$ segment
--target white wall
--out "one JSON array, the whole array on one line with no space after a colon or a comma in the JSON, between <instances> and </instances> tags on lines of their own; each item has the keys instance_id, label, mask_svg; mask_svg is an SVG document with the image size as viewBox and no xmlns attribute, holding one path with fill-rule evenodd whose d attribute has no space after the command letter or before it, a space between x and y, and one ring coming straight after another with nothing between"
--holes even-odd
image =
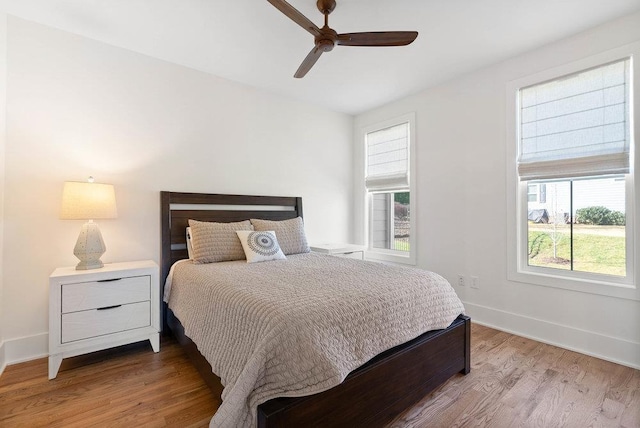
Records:
<instances>
[{"instance_id":1,"label":"white wall","mask_svg":"<svg viewBox=\"0 0 640 428\"><path fill-rule=\"evenodd\" d=\"M491 67L484 69L358 116L355 125L356 129L415 110L417 118L417 181L419 206L417 210L418 266L441 273L455 285L457 273L480 278L480 290L456 286L456 290L464 301L468 312L475 321L640 368L640 302L509 281L507 275L506 135L507 131L505 106L507 82L616 47L640 40L640 14L635 14ZM354 221L360 242L364 241L362 217L363 207L355 208ZM361 143L356 141L355 180L361 180ZM363 190L356 184L356 197L361 201Z\"/></svg>"},{"instance_id":2,"label":"white wall","mask_svg":"<svg viewBox=\"0 0 640 428\"><path fill-rule=\"evenodd\" d=\"M3 319L3 267L2 260L3 244L2 246L4 224L3 217L4 195L4 179L6 124L6 18L0 8L0 373L1 375L5 367L5 355Z\"/></svg>"},{"instance_id":3,"label":"white wall","mask_svg":"<svg viewBox=\"0 0 640 428\"><path fill-rule=\"evenodd\" d=\"M108 249L102 260L108 262L143 259L159 260L159 190L198 192L302 196L309 241L348 241L351 232L350 215L352 203L352 117L281 97L209 75L9 16L8 21L8 75L4 237L2 319L8 362L15 362L47 353L48 276L56 267L76 264L72 251L82 222L57 219L64 180L83 180L91 174L99 181L115 184L119 218L99 222Z\"/></svg>"}]
</instances>

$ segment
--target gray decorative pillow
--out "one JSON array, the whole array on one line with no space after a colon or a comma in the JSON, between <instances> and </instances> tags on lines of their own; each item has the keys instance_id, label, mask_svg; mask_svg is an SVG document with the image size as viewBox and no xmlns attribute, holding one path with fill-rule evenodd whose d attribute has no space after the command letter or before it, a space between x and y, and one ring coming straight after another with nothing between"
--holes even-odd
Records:
<instances>
[{"instance_id":1,"label":"gray decorative pillow","mask_svg":"<svg viewBox=\"0 0 640 428\"><path fill-rule=\"evenodd\" d=\"M238 230L253 230L253 227L249 220L238 222L227 223L207 222L198 221L189 219L189 225L190 229L194 263L200 264L224 261L229 261L245 259L245 254L239 239L235 232Z\"/></svg>"},{"instance_id":2,"label":"gray decorative pillow","mask_svg":"<svg viewBox=\"0 0 640 428\"><path fill-rule=\"evenodd\" d=\"M255 231L274 231L283 253L286 255L311 252L305 234L303 221L301 217L289 220L277 221L258 219L250 219Z\"/></svg>"}]
</instances>

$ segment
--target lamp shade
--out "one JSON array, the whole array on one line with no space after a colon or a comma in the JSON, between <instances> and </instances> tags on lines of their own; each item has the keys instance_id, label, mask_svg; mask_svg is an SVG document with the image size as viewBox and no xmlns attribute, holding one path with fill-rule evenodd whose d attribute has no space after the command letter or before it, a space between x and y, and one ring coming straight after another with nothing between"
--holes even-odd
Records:
<instances>
[{"instance_id":1,"label":"lamp shade","mask_svg":"<svg viewBox=\"0 0 640 428\"><path fill-rule=\"evenodd\" d=\"M77 219L83 220L98 219L106 219L117 218L117 210L115 196L114 186L109 184L94 183L88 182L65 182L63 190L62 204L60 218L72 220Z\"/></svg>"}]
</instances>

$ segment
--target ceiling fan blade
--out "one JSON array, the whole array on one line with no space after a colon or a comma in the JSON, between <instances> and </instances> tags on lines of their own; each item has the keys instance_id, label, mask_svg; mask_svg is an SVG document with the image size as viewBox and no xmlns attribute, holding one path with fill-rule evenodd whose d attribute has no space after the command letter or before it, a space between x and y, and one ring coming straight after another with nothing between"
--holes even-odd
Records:
<instances>
[{"instance_id":1,"label":"ceiling fan blade","mask_svg":"<svg viewBox=\"0 0 640 428\"><path fill-rule=\"evenodd\" d=\"M300 12L284 0L268 0L271 4L281 11L284 14L303 28L310 33L315 37L320 35L320 30L316 24L315 24Z\"/></svg>"},{"instance_id":2,"label":"ceiling fan blade","mask_svg":"<svg viewBox=\"0 0 640 428\"><path fill-rule=\"evenodd\" d=\"M378 46L403 46L411 43L418 37L418 32L412 31L396 31L394 32L373 32L351 33L339 34L336 42L338 45L349 46L369 46L373 47Z\"/></svg>"},{"instance_id":3,"label":"ceiling fan blade","mask_svg":"<svg viewBox=\"0 0 640 428\"><path fill-rule=\"evenodd\" d=\"M304 77L317 61L323 52L318 46L315 46L306 57L294 75L295 78L300 78Z\"/></svg>"}]
</instances>

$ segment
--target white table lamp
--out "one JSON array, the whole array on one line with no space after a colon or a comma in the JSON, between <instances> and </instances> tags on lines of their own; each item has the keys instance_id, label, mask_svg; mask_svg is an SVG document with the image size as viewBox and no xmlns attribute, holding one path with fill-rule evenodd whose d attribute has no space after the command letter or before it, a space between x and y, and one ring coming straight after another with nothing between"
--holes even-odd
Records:
<instances>
[{"instance_id":1,"label":"white table lamp","mask_svg":"<svg viewBox=\"0 0 640 428\"><path fill-rule=\"evenodd\" d=\"M83 225L74 249L74 255L81 261L76 265L76 270L84 270L100 268L104 265L100 259L106 250L102 236L97 224L92 221L96 219L108 219L117 218L117 212L114 187L109 184L94 183L93 178L89 176L89 182L65 182L64 185L60 218L72 220L89 220Z\"/></svg>"}]
</instances>

